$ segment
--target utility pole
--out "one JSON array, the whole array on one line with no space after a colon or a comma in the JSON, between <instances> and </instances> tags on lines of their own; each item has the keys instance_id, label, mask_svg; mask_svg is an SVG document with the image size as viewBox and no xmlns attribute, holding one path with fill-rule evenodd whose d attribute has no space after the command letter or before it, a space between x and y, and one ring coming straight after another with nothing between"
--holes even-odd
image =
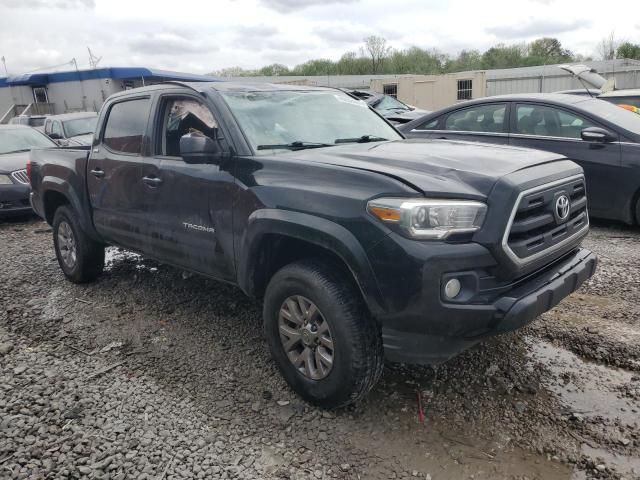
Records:
<instances>
[{"instance_id":1,"label":"utility pole","mask_svg":"<svg viewBox=\"0 0 640 480\"><path fill-rule=\"evenodd\" d=\"M92 68L95 69L97 68L98 64L102 58L103 57L98 57L93 54L90 48L87 45L87 49L89 54L89 63Z\"/></svg>"}]
</instances>

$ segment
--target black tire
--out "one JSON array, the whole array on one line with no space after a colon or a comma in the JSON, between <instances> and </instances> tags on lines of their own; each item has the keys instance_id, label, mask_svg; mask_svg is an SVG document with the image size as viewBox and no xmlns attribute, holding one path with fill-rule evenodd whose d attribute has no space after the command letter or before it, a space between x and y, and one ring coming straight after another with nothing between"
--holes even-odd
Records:
<instances>
[{"instance_id":1,"label":"black tire","mask_svg":"<svg viewBox=\"0 0 640 480\"><path fill-rule=\"evenodd\" d=\"M384 357L380 330L376 322L368 313L363 303L360 293L340 267L329 262L317 260L305 260L285 266L272 277L266 289L263 312L265 332L274 360L287 383L302 397L309 402L323 408L332 409L355 403L367 394L380 378L384 364ZM291 296L302 296L317 306L324 320L329 325L333 348L333 363L325 378L313 380L295 367L287 354L279 333L279 320L281 308Z\"/></svg>"},{"instance_id":2,"label":"black tire","mask_svg":"<svg viewBox=\"0 0 640 480\"><path fill-rule=\"evenodd\" d=\"M635 217L636 225L640 226L640 194L636 200L635 209Z\"/></svg>"},{"instance_id":3,"label":"black tire","mask_svg":"<svg viewBox=\"0 0 640 480\"><path fill-rule=\"evenodd\" d=\"M55 252L61 269L67 278L74 283L86 283L94 280L103 272L105 250L103 245L90 238L81 228L76 214L70 206L61 206L55 211L53 223L53 235ZM72 236L66 238L72 238L75 246L75 262L69 259L69 253L68 243L60 237L70 230Z\"/></svg>"}]
</instances>

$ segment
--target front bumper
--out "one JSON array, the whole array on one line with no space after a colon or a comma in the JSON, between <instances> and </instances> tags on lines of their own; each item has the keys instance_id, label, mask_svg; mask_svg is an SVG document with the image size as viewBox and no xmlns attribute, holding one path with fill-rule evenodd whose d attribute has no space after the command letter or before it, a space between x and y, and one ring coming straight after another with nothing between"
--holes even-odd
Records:
<instances>
[{"instance_id":1,"label":"front bumper","mask_svg":"<svg viewBox=\"0 0 640 480\"><path fill-rule=\"evenodd\" d=\"M15 184L13 185L0 185L0 217L29 214L32 210L29 200L30 187L26 185Z\"/></svg>"},{"instance_id":2,"label":"front bumper","mask_svg":"<svg viewBox=\"0 0 640 480\"><path fill-rule=\"evenodd\" d=\"M383 340L386 358L390 361L429 364L445 361L485 338L521 328L556 305L564 298L579 288L581 284L594 274L597 262L596 256L588 250L578 248L545 268L513 283L492 291L496 292L486 304L453 304L440 301L439 318L430 317L429 310L424 311L421 319L417 323L415 317L409 324L391 319L382 325Z\"/></svg>"}]
</instances>

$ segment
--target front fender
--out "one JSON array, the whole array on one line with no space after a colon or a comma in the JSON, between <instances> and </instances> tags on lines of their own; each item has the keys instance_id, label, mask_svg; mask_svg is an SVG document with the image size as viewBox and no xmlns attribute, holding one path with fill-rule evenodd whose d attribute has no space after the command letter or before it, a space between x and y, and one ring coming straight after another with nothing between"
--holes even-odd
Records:
<instances>
[{"instance_id":1,"label":"front fender","mask_svg":"<svg viewBox=\"0 0 640 480\"><path fill-rule=\"evenodd\" d=\"M351 272L372 314L376 317L385 311L384 302L366 253L354 235L344 227L327 219L303 213L276 209L261 209L252 213L248 220L247 227L241 239L238 266L238 284L248 294L253 296L255 291L252 273L257 263L262 241L266 235L277 234L308 242L333 252L345 263Z\"/></svg>"}]
</instances>

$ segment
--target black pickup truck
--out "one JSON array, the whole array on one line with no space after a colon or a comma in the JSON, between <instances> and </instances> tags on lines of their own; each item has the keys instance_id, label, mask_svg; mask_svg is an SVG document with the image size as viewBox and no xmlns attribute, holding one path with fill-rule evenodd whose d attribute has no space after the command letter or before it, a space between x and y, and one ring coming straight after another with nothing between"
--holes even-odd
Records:
<instances>
[{"instance_id":1,"label":"black pickup truck","mask_svg":"<svg viewBox=\"0 0 640 480\"><path fill-rule=\"evenodd\" d=\"M380 377L384 360L417 363L442 362L485 338L522 327L569 295L595 272L596 256L579 246L589 228L584 177L580 167L560 155L532 150L452 141L407 140L367 105L335 89L216 82L162 84L116 94L108 99L101 110L93 143L89 148L58 148L32 152L30 170L33 209L52 225L55 249L62 272L73 282L93 281L103 270L105 245L117 245L165 263L239 286L248 295L262 299L265 334L274 359L288 383L306 399L327 409L347 404L364 396Z\"/></svg>"}]
</instances>

